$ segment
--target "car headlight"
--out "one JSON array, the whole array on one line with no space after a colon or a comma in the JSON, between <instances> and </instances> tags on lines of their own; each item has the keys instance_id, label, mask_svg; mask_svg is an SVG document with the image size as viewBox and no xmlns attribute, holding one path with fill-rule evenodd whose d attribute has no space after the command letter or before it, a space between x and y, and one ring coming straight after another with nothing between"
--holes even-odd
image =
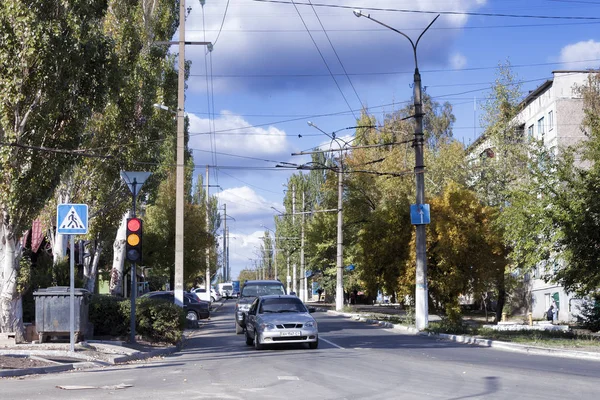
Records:
<instances>
[{"instance_id":1,"label":"car headlight","mask_svg":"<svg viewBox=\"0 0 600 400\"><path fill-rule=\"evenodd\" d=\"M311 328L316 328L317 326L317 325L316 321L309 321L311 322L307 322L303 325L306 327Z\"/></svg>"},{"instance_id":2,"label":"car headlight","mask_svg":"<svg viewBox=\"0 0 600 400\"><path fill-rule=\"evenodd\" d=\"M275 329L275 325L270 323L263 323L259 326L264 330L273 330Z\"/></svg>"},{"instance_id":3,"label":"car headlight","mask_svg":"<svg viewBox=\"0 0 600 400\"><path fill-rule=\"evenodd\" d=\"M241 311L248 311L250 307L250 305L248 304L242 304L238 305L238 310Z\"/></svg>"}]
</instances>

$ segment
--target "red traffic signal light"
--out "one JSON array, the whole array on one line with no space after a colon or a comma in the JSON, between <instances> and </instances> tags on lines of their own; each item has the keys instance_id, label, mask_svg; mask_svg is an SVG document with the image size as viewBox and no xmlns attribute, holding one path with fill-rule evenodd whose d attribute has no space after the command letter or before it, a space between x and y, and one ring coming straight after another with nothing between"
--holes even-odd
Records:
<instances>
[{"instance_id":1,"label":"red traffic signal light","mask_svg":"<svg viewBox=\"0 0 600 400\"><path fill-rule=\"evenodd\" d=\"M127 218L126 235L126 257L128 261L135 263L140 263L142 260L142 228L143 224L141 219L137 218Z\"/></svg>"}]
</instances>

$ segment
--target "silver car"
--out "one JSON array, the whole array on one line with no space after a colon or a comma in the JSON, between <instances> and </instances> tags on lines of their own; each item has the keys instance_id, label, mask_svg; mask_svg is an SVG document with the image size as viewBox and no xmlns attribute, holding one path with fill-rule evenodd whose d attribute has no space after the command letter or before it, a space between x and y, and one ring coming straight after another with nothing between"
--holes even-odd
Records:
<instances>
[{"instance_id":1,"label":"silver car","mask_svg":"<svg viewBox=\"0 0 600 400\"><path fill-rule=\"evenodd\" d=\"M317 322L310 314L314 309L308 309L298 297L290 295L270 295L256 298L249 309L246 322L245 339L247 345L254 345L257 350L261 350L267 345L290 343L307 343L311 349L316 349L318 345L318 329Z\"/></svg>"}]
</instances>

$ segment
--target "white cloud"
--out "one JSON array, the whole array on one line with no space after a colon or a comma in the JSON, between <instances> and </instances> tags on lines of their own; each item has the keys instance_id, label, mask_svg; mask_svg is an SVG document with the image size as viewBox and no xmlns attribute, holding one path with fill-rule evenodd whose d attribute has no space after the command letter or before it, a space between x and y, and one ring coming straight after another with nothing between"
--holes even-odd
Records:
<instances>
[{"instance_id":1,"label":"white cloud","mask_svg":"<svg viewBox=\"0 0 600 400\"><path fill-rule=\"evenodd\" d=\"M216 194L220 202L227 204L227 212L236 218L252 216L258 219L265 219L266 215L271 222L274 212L270 207L281 207L279 203L272 202L268 201L258 194L252 189L246 186L223 190L223 191Z\"/></svg>"},{"instance_id":2,"label":"white cloud","mask_svg":"<svg viewBox=\"0 0 600 400\"><path fill-rule=\"evenodd\" d=\"M454 53L450 58L450 63L452 68L455 69L462 69L466 66L467 62L467 60L465 56L459 53Z\"/></svg>"},{"instance_id":3,"label":"white cloud","mask_svg":"<svg viewBox=\"0 0 600 400\"><path fill-rule=\"evenodd\" d=\"M264 234L264 230L258 230L248 234L233 232L230 233L229 250L229 263L231 270L231 274L234 279L236 278L241 270L245 268L254 269L254 262L258 257L260 247L263 242L262 238Z\"/></svg>"},{"instance_id":4,"label":"white cloud","mask_svg":"<svg viewBox=\"0 0 600 400\"><path fill-rule=\"evenodd\" d=\"M256 127L239 116L226 111L224 111L214 119L214 131L211 127L210 120L193 114L188 114L190 125L190 139L189 146L194 152L197 164L205 163L207 152L213 151L247 157L252 157L266 159L274 159L273 161L287 160L291 152L291 146L284 131L272 126L264 127ZM236 165L252 164L256 165L258 160L243 159L238 157L235 161ZM226 156L218 154L219 160L226 160ZM268 166L274 166L272 161Z\"/></svg>"},{"instance_id":5,"label":"white cloud","mask_svg":"<svg viewBox=\"0 0 600 400\"><path fill-rule=\"evenodd\" d=\"M561 49L560 56L560 61L564 64L565 68L579 69L592 68L598 67L600 64L600 43L591 39L589 40L567 45Z\"/></svg>"},{"instance_id":6,"label":"white cloud","mask_svg":"<svg viewBox=\"0 0 600 400\"><path fill-rule=\"evenodd\" d=\"M264 93L273 88L306 92L332 83L327 67L321 58L321 52L333 74L344 73L333 51L332 45L348 72L355 75L353 80L373 80L379 77L359 74L373 69L373 60L377 59L378 69L382 71L413 67L410 44L393 32L377 28L376 23L365 18L356 18L350 9L298 6L297 10L292 4L262 3L251 3L229 8L222 30L210 56L210 63L205 62L206 50L201 46L191 46L187 56L192 60L192 74L197 76L189 82L191 90L205 90L206 82L200 75L206 75L205 66L208 66L212 84L217 92L225 91L235 93L250 87L256 93ZM225 2L212 2L204 7L204 18L198 8L193 10L186 23L186 39L214 41L220 29L225 9ZM441 64L446 62L451 45L459 31L431 29L421 41L419 48L419 64L424 66L428 63ZM415 40L421 30L431 22L435 15L428 13L365 11L390 26L401 29ZM486 3L481 0L447 0L442 3L438 0L421 0L408 7L418 11L434 11L443 9L461 12L476 11ZM469 17L465 15L441 15L433 28L461 27L465 25ZM369 0L368 5L373 8L400 8L397 0ZM359 8L367 3L363 0L346 0L345 5ZM337 5L338 1L326 0L322 2ZM296 77L281 76L282 72ZM406 58L397 56L406 52ZM306 31L306 27L311 31L311 37Z\"/></svg>"}]
</instances>

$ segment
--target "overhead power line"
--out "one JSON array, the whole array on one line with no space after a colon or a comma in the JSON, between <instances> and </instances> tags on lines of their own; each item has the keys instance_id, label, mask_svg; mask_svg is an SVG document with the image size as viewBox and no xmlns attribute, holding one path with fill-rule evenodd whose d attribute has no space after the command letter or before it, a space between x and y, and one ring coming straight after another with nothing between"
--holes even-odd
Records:
<instances>
[{"instance_id":1,"label":"overhead power line","mask_svg":"<svg viewBox=\"0 0 600 400\"><path fill-rule=\"evenodd\" d=\"M467 12L465 11L444 11L424 10L406 9L386 8L364 7L358 7L363 10L407 13L424 14L460 15L494 17L517 18L542 19L571 20L600 20L600 17L582 16L563 16L541 15L514 14L494 13ZM339 5L315 3L304 3L294 1L293 4L298 5L331 8L335 8L353 10L357 8L356 6ZM291 5L293 2L280 0L251 0L256 2L286 4Z\"/></svg>"}]
</instances>

